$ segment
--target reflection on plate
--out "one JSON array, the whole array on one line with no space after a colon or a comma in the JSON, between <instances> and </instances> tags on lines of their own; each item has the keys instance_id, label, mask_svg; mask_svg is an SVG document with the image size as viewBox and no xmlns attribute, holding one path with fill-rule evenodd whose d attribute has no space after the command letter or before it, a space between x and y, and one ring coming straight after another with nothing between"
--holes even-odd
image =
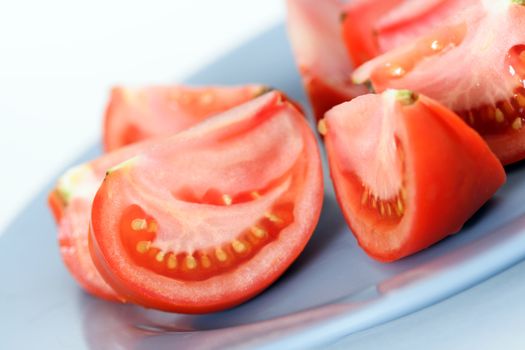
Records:
<instances>
[{"instance_id":1,"label":"reflection on plate","mask_svg":"<svg viewBox=\"0 0 525 350\"><path fill-rule=\"evenodd\" d=\"M330 343L345 335L401 316L434 303L462 290L510 266L525 257L525 207L521 204L525 194L525 164L518 164L510 169L508 183L465 227L460 234L449 238L419 254L392 264L382 264L372 261L358 248L343 219L329 185L326 186L325 203L318 228L303 254L284 276L260 296L234 309L215 314L196 316L165 313L128 305L113 304L90 297L79 289L62 266L56 242L56 229L46 206L46 196L51 184L35 197L0 238L0 324L6 348L129 349L168 349L179 348L202 349L220 347L261 348L277 346L281 348L301 348ZM287 41L283 24L279 25L209 65L186 82L194 84L263 82L283 90L296 100L306 102ZM98 147L92 147L78 162L93 158L100 152Z\"/></svg>"}]
</instances>

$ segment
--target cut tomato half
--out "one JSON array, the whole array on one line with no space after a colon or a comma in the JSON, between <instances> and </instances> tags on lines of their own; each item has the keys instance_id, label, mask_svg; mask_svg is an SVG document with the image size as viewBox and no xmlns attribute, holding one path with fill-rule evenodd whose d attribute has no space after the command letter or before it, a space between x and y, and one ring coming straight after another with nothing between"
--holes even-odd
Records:
<instances>
[{"instance_id":1,"label":"cut tomato half","mask_svg":"<svg viewBox=\"0 0 525 350\"><path fill-rule=\"evenodd\" d=\"M347 221L362 248L375 259L386 262L396 260L419 251L460 230L462 226L496 191L505 181L505 173L500 163L479 135L462 122L460 118L443 106L424 96L418 96L408 91L389 90L380 95L366 95L335 107L326 114L325 122L327 131L325 141L331 175L339 203Z\"/></svg>"},{"instance_id":2,"label":"cut tomato half","mask_svg":"<svg viewBox=\"0 0 525 350\"><path fill-rule=\"evenodd\" d=\"M483 136L491 148L501 161L506 164L525 158L525 132L523 128L525 115L525 33L522 29L525 25L525 7L518 2L509 0L490 1L483 1L479 7L473 7L469 15L465 15L463 21L437 30L413 43L390 52L364 64L354 74L354 79L359 82L371 81L374 89L379 92L389 88L404 88L416 91L435 99L454 111Z\"/></svg>"},{"instance_id":3,"label":"cut tomato half","mask_svg":"<svg viewBox=\"0 0 525 350\"><path fill-rule=\"evenodd\" d=\"M116 300L120 299L110 286L103 280L95 266L90 255L88 245L88 234L92 201L103 179L107 169L135 155L146 144L136 144L105 155L96 160L75 167L66 172L58 181L56 187L49 193L48 202L58 227L58 237L61 256L66 266L74 278L85 290L94 295L109 300Z\"/></svg>"},{"instance_id":4,"label":"cut tomato half","mask_svg":"<svg viewBox=\"0 0 525 350\"><path fill-rule=\"evenodd\" d=\"M244 86L222 87L215 86L207 87L167 86L155 86L143 88L117 87L113 88L105 115L103 141L105 150L110 151L131 143L137 142L148 138L171 135L192 126L213 115L222 112L258 96L269 90L266 86L258 85L248 85Z\"/></svg>"},{"instance_id":5,"label":"cut tomato half","mask_svg":"<svg viewBox=\"0 0 525 350\"><path fill-rule=\"evenodd\" d=\"M179 312L198 313L215 311L236 305L259 293L279 277L302 251L317 224L323 199L323 185L320 156L314 135L302 114L278 93L270 92L179 134L156 142L155 146L110 170L93 202L90 241L91 253L98 268L110 285L124 298L147 307Z\"/></svg>"},{"instance_id":6,"label":"cut tomato half","mask_svg":"<svg viewBox=\"0 0 525 350\"><path fill-rule=\"evenodd\" d=\"M341 37L340 22L340 16L342 12L342 5L336 0L287 0L287 16L288 32L298 68L300 73L315 116L317 120L321 119L326 111L335 105L349 100L366 92L365 87L353 84L351 80L351 74L353 70L353 66L347 54Z\"/></svg>"}]
</instances>

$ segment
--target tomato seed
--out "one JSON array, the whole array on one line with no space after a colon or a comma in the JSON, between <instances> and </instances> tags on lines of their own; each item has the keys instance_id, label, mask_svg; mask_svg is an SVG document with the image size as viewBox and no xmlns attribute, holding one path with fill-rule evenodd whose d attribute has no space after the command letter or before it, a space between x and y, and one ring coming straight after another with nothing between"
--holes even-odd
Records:
<instances>
[{"instance_id":1,"label":"tomato seed","mask_svg":"<svg viewBox=\"0 0 525 350\"><path fill-rule=\"evenodd\" d=\"M187 255L185 263L186 263L186 267L191 270L196 268L197 266L197 262L195 258L191 255Z\"/></svg>"},{"instance_id":2,"label":"tomato seed","mask_svg":"<svg viewBox=\"0 0 525 350\"><path fill-rule=\"evenodd\" d=\"M222 197L222 199L224 203L226 206L230 206L232 203L232 197L226 194L223 194Z\"/></svg>"},{"instance_id":3,"label":"tomato seed","mask_svg":"<svg viewBox=\"0 0 525 350\"><path fill-rule=\"evenodd\" d=\"M519 117L515 119L512 124L512 128L515 130L518 130L522 128L522 122L521 117L520 119Z\"/></svg>"},{"instance_id":4,"label":"tomato seed","mask_svg":"<svg viewBox=\"0 0 525 350\"><path fill-rule=\"evenodd\" d=\"M495 113L495 119L498 123L502 123L505 120L503 112L498 108L496 108Z\"/></svg>"},{"instance_id":5,"label":"tomato seed","mask_svg":"<svg viewBox=\"0 0 525 350\"><path fill-rule=\"evenodd\" d=\"M326 122L324 119L320 119L322 120L319 120L317 127L319 133L324 136L328 133Z\"/></svg>"},{"instance_id":6,"label":"tomato seed","mask_svg":"<svg viewBox=\"0 0 525 350\"><path fill-rule=\"evenodd\" d=\"M204 268L209 268L211 266L211 262L208 256L206 255L205 255L201 257L201 263Z\"/></svg>"},{"instance_id":7,"label":"tomato seed","mask_svg":"<svg viewBox=\"0 0 525 350\"><path fill-rule=\"evenodd\" d=\"M141 254L143 254L147 252L150 248L151 244L151 241L139 241L136 246L136 250Z\"/></svg>"},{"instance_id":8,"label":"tomato seed","mask_svg":"<svg viewBox=\"0 0 525 350\"><path fill-rule=\"evenodd\" d=\"M157 262L162 262L164 259L165 253L162 251L160 251L157 253L155 258Z\"/></svg>"},{"instance_id":9,"label":"tomato seed","mask_svg":"<svg viewBox=\"0 0 525 350\"><path fill-rule=\"evenodd\" d=\"M234 240L232 243L232 248L233 248L235 252L240 253L244 253L242 252L246 251L246 245L242 242L238 240Z\"/></svg>"},{"instance_id":10,"label":"tomato seed","mask_svg":"<svg viewBox=\"0 0 525 350\"><path fill-rule=\"evenodd\" d=\"M146 229L147 225L147 223L145 219L135 218L137 219L132 220L131 225L132 230L136 231L140 231Z\"/></svg>"},{"instance_id":11,"label":"tomato seed","mask_svg":"<svg viewBox=\"0 0 525 350\"><path fill-rule=\"evenodd\" d=\"M170 254L167 260L167 265L168 269L175 269L177 266L177 260L175 256Z\"/></svg>"},{"instance_id":12,"label":"tomato seed","mask_svg":"<svg viewBox=\"0 0 525 350\"><path fill-rule=\"evenodd\" d=\"M274 223L282 223L283 221L280 217L274 214L270 213L266 213L265 216L270 221Z\"/></svg>"},{"instance_id":13,"label":"tomato seed","mask_svg":"<svg viewBox=\"0 0 525 350\"><path fill-rule=\"evenodd\" d=\"M251 228L251 232L258 238L262 238L266 236L267 235L267 231L264 229L257 226L254 226Z\"/></svg>"},{"instance_id":14,"label":"tomato seed","mask_svg":"<svg viewBox=\"0 0 525 350\"><path fill-rule=\"evenodd\" d=\"M403 186L398 195L393 198L386 200L381 199L370 193L370 190L363 183L363 192L361 198L361 206L368 206L376 210L381 216L386 217L393 217L395 212L400 218L404 213L404 202L406 199L406 190Z\"/></svg>"},{"instance_id":15,"label":"tomato seed","mask_svg":"<svg viewBox=\"0 0 525 350\"><path fill-rule=\"evenodd\" d=\"M215 254L217 258L220 262L224 262L226 261L228 257L225 251L221 248L217 248L215 252Z\"/></svg>"},{"instance_id":16,"label":"tomato seed","mask_svg":"<svg viewBox=\"0 0 525 350\"><path fill-rule=\"evenodd\" d=\"M148 226L148 232L156 232L157 230L157 223L154 221L150 221L149 225Z\"/></svg>"},{"instance_id":17,"label":"tomato seed","mask_svg":"<svg viewBox=\"0 0 525 350\"><path fill-rule=\"evenodd\" d=\"M404 214L404 206L402 201L401 198L397 197L396 213L400 216Z\"/></svg>"}]
</instances>

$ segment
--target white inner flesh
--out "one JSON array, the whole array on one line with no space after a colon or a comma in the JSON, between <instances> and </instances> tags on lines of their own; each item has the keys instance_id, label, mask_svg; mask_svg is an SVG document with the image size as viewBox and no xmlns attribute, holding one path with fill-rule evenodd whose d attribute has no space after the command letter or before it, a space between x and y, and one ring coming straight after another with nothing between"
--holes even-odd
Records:
<instances>
[{"instance_id":1,"label":"white inner flesh","mask_svg":"<svg viewBox=\"0 0 525 350\"><path fill-rule=\"evenodd\" d=\"M366 187L379 199L387 200L396 197L402 185L402 178L401 163L398 157L397 147L395 138L396 126L396 114L400 113L395 91L388 91L381 95L367 95L356 98L352 101L339 106L329 112L333 122L340 128L336 141L341 150L342 165L349 171L355 173Z\"/></svg>"}]
</instances>

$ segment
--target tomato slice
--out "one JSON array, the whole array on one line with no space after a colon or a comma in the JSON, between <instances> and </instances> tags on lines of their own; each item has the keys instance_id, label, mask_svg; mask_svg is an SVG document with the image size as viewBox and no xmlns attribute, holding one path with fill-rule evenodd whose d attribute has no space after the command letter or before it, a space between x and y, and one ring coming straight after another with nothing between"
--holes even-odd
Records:
<instances>
[{"instance_id":1,"label":"tomato slice","mask_svg":"<svg viewBox=\"0 0 525 350\"><path fill-rule=\"evenodd\" d=\"M215 311L236 305L259 293L281 275L300 253L313 232L319 217L323 196L323 185L320 156L314 135L300 111L274 91L255 99L179 134L156 143L154 147L110 170L93 202L90 239L91 252L96 265L110 285L124 298L147 307L179 312L198 313Z\"/></svg>"},{"instance_id":2,"label":"tomato slice","mask_svg":"<svg viewBox=\"0 0 525 350\"><path fill-rule=\"evenodd\" d=\"M326 111L335 105L349 100L366 92L363 86L352 84L351 75L353 68L342 41L340 27L340 16L342 12L342 4L337 0L287 0L287 16L288 32L292 47L299 70L316 119L321 119Z\"/></svg>"},{"instance_id":3,"label":"tomato slice","mask_svg":"<svg viewBox=\"0 0 525 350\"><path fill-rule=\"evenodd\" d=\"M417 96L409 91L388 90L380 95L366 95L335 107L325 114L326 131L325 140L331 175L339 203L346 219L362 248L373 258L387 262L396 260L414 253L431 245L443 238L460 230L465 221L487 201L505 181L506 177L502 166L479 135L462 122L455 114L436 102L422 95Z\"/></svg>"},{"instance_id":4,"label":"tomato slice","mask_svg":"<svg viewBox=\"0 0 525 350\"><path fill-rule=\"evenodd\" d=\"M168 136L192 126L213 115L227 110L260 95L269 90L265 85L247 85L245 86L221 87L217 86L203 87L171 86L155 86L142 88L116 87L112 89L110 99L105 113L103 143L106 151L111 151L125 145L153 137Z\"/></svg>"},{"instance_id":5,"label":"tomato slice","mask_svg":"<svg viewBox=\"0 0 525 350\"><path fill-rule=\"evenodd\" d=\"M136 144L105 155L93 161L75 167L66 172L58 181L55 188L49 194L48 201L58 227L58 237L61 256L66 266L74 278L85 290L94 295L109 300L117 300L121 299L103 279L93 263L88 246L88 233L92 201L105 175L107 169L135 155L139 149L146 147L146 144Z\"/></svg>"},{"instance_id":6,"label":"tomato slice","mask_svg":"<svg viewBox=\"0 0 525 350\"><path fill-rule=\"evenodd\" d=\"M378 20L383 16L396 7L405 2L405 0L356 0L348 2L343 8L342 23L342 34L347 51L355 66L359 66L370 59L377 56L382 52L377 41L377 30L375 26Z\"/></svg>"},{"instance_id":7,"label":"tomato slice","mask_svg":"<svg viewBox=\"0 0 525 350\"><path fill-rule=\"evenodd\" d=\"M388 88L406 88L419 92L437 100L460 115L467 123L481 134L501 161L506 164L525 158L525 132L523 128L525 116L525 33L522 29L525 24L525 6L510 0L491 1L472 8L472 12L460 22L439 29L413 43L376 58L361 66L354 74L355 80L361 82L370 80L375 90L381 92Z\"/></svg>"}]
</instances>

